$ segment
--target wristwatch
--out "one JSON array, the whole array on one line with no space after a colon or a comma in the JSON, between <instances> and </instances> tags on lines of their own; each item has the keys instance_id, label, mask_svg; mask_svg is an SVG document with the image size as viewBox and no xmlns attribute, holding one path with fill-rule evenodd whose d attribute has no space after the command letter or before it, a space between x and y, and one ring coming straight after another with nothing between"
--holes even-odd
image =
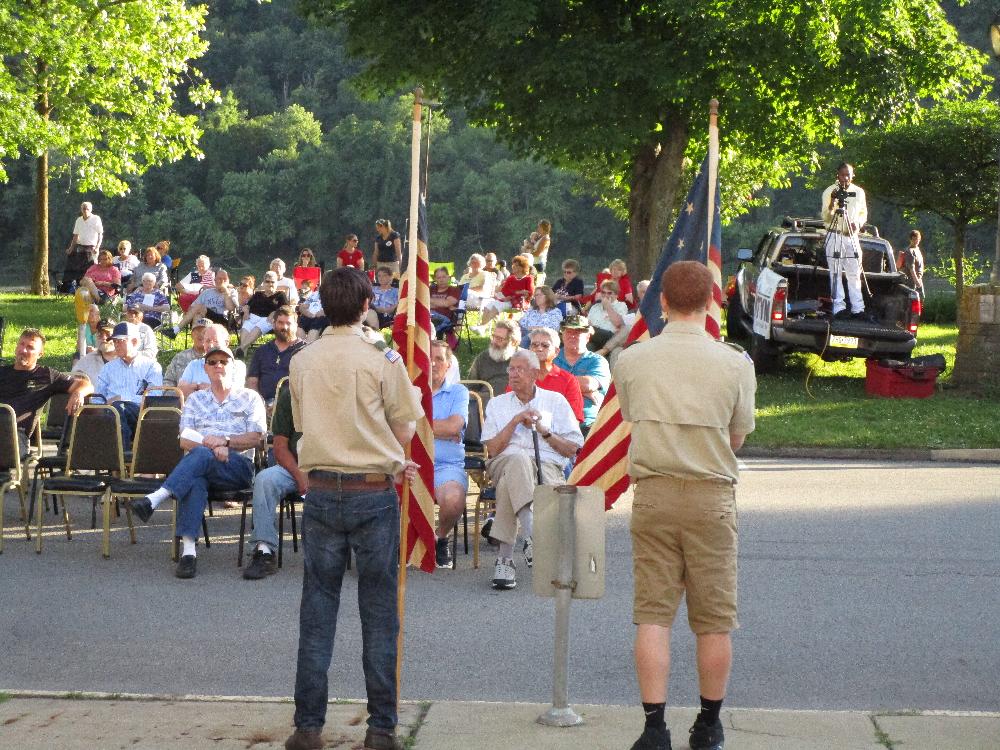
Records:
<instances>
[{"instance_id":1,"label":"wristwatch","mask_svg":"<svg viewBox=\"0 0 1000 750\"><path fill-rule=\"evenodd\" d=\"M546 440L547 440L552 436L552 432L551 431L547 433L542 435L542 438Z\"/></svg>"}]
</instances>

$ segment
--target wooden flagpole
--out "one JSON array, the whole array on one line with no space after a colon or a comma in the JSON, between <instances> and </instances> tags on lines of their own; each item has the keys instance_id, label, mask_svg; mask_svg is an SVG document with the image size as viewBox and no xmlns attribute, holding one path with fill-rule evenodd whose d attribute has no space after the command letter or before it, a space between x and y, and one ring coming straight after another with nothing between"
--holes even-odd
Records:
<instances>
[{"instance_id":1,"label":"wooden flagpole","mask_svg":"<svg viewBox=\"0 0 1000 750\"><path fill-rule=\"evenodd\" d=\"M418 220L421 127L422 89L418 87L414 92L413 120L412 124L410 204L408 237L409 252L405 278L409 289L406 313L407 339L406 364L411 383L415 376L414 351L416 321L415 317L417 288L416 270L418 250ZM404 632L408 550L409 511L411 491L410 480L404 476L402 488L397 606L399 625L397 640L396 679L397 705L400 698L402 667L404 651ZM405 455L408 462L411 457L411 444L405 445Z\"/></svg>"},{"instance_id":2,"label":"wooden flagpole","mask_svg":"<svg viewBox=\"0 0 1000 750\"><path fill-rule=\"evenodd\" d=\"M719 101L714 98L710 102L709 133L709 165L707 207L707 228L706 247L711 246L715 205L716 188L718 177L719 155L718 111Z\"/></svg>"}]
</instances>

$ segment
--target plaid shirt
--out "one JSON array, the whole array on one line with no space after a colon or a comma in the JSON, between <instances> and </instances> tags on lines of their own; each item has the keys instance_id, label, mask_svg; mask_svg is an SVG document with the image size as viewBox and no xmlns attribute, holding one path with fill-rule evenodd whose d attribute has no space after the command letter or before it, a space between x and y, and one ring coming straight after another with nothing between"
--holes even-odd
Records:
<instances>
[{"instance_id":1,"label":"plaid shirt","mask_svg":"<svg viewBox=\"0 0 1000 750\"><path fill-rule=\"evenodd\" d=\"M265 409L263 401L257 392L239 387L233 387L221 405L216 399L211 390L195 391L185 401L180 422L181 431L187 428L194 429L203 435L228 436L252 432L266 434L267 430ZM253 459L253 448L240 452L247 458Z\"/></svg>"}]
</instances>

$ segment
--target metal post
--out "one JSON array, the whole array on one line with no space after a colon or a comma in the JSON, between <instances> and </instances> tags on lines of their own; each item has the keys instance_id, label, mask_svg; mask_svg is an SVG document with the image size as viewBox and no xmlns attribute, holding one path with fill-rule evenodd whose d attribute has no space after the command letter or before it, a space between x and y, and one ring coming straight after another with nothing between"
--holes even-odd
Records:
<instances>
[{"instance_id":1,"label":"metal post","mask_svg":"<svg viewBox=\"0 0 1000 750\"><path fill-rule=\"evenodd\" d=\"M569 617L572 594L575 584L573 577L573 563L575 555L575 508L577 488L571 485L564 485L557 488L558 504L558 535L557 579L553 582L555 589L555 636L553 678L553 706L538 718L539 723L550 726L567 727L582 723L582 719L568 704Z\"/></svg>"},{"instance_id":2,"label":"metal post","mask_svg":"<svg viewBox=\"0 0 1000 750\"><path fill-rule=\"evenodd\" d=\"M991 271L990 280L990 284L1000 284L1000 179L998 179L998 211L997 226L995 242L995 255ZM1000 151L998 150L997 161L1000 167Z\"/></svg>"}]
</instances>

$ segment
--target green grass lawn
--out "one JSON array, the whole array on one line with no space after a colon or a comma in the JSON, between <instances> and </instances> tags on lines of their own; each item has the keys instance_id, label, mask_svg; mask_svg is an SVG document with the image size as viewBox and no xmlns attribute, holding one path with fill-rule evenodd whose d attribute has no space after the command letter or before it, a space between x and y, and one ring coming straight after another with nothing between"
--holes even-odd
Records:
<instances>
[{"instance_id":1,"label":"green grass lawn","mask_svg":"<svg viewBox=\"0 0 1000 750\"><path fill-rule=\"evenodd\" d=\"M915 355L942 353L948 361L948 370L934 396L927 399L890 399L865 396L864 387L864 360L827 364L814 355L791 355L783 373L758 378L757 429L748 440L748 445L877 448L1000 448L1000 399L989 399L948 387L954 360L957 329L952 326L922 325ZM19 331L28 325L42 328L48 340L44 362L59 369L69 369L76 338L71 301L68 297L39 298L18 294L0 294L0 315L8 321L3 341L4 361L9 364ZM457 352L463 372L467 371L474 354L464 342ZM175 352L184 346L180 336L171 350L160 351L160 363L166 365ZM483 351L487 343L485 339L473 336L475 352Z\"/></svg>"}]
</instances>

